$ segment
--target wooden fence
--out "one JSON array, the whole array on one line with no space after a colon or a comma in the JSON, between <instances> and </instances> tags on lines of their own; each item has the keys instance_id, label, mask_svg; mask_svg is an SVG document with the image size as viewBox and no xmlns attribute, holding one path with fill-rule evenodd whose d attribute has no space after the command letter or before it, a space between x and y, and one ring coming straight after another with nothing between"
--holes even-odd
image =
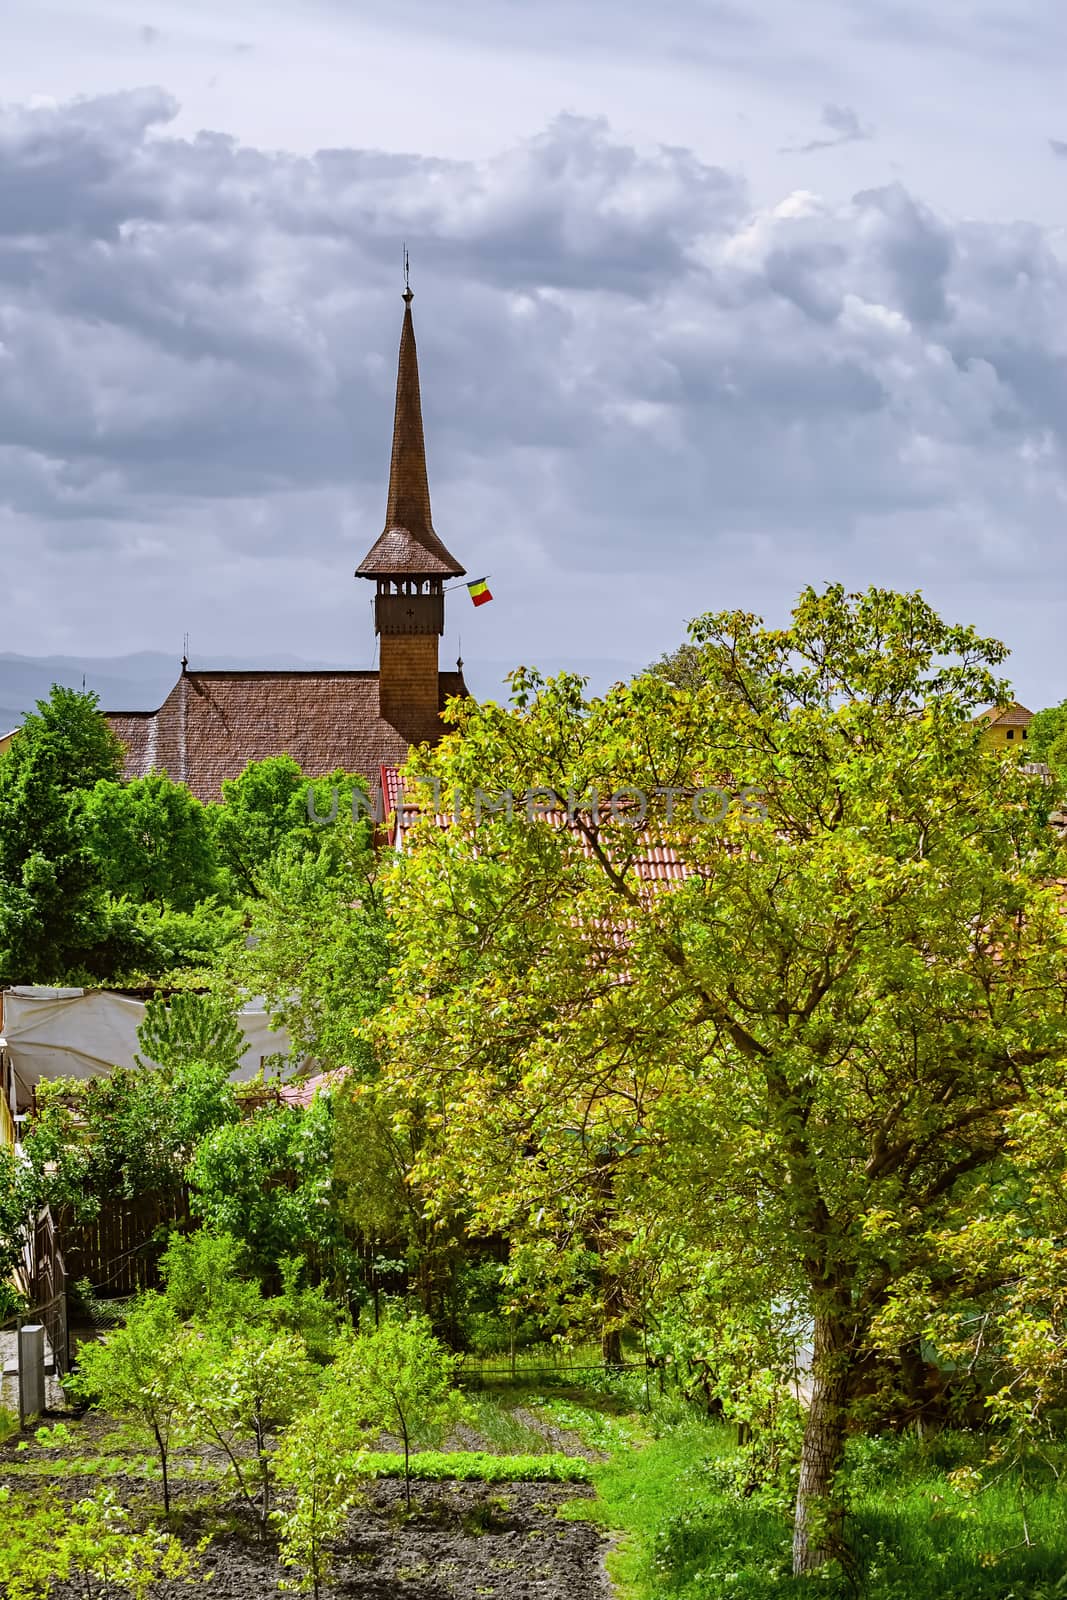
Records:
<instances>
[{"instance_id":1,"label":"wooden fence","mask_svg":"<svg viewBox=\"0 0 1067 1600\"><path fill-rule=\"evenodd\" d=\"M28 1302L30 1309L21 1313L7 1325L17 1328L28 1322L39 1321L44 1325L57 1376L62 1377L69 1369L69 1356L65 1264L56 1227L50 1209L46 1206L33 1218L20 1263L14 1275L16 1285Z\"/></svg>"},{"instance_id":2,"label":"wooden fence","mask_svg":"<svg viewBox=\"0 0 1067 1600\"><path fill-rule=\"evenodd\" d=\"M70 1285L87 1279L94 1293L104 1297L126 1295L159 1285L158 1265L165 1232L173 1224L186 1222L189 1215L187 1191L181 1189L127 1198L118 1197L104 1202L98 1217L89 1223L76 1223L64 1208L56 1219Z\"/></svg>"}]
</instances>

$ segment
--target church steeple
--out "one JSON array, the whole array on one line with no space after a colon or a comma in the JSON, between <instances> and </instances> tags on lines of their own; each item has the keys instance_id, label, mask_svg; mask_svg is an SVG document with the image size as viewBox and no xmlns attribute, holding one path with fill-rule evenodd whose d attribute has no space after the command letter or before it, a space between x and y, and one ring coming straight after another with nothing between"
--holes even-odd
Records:
<instances>
[{"instance_id":1,"label":"church steeple","mask_svg":"<svg viewBox=\"0 0 1067 1600\"><path fill-rule=\"evenodd\" d=\"M440 688L438 670L438 639L444 631L444 579L464 576L465 571L439 539L432 525L416 348L411 309L412 294L405 275L404 310L399 353L392 450L385 528L356 570L356 576L376 581L375 627L380 639L379 696L380 714L414 743L439 735Z\"/></svg>"},{"instance_id":2,"label":"church steeple","mask_svg":"<svg viewBox=\"0 0 1067 1600\"><path fill-rule=\"evenodd\" d=\"M439 539L432 525L416 346L411 311L412 291L406 286L403 297L405 305L400 341L390 474L384 530L357 569L355 575L368 578L425 577L462 577L465 571Z\"/></svg>"}]
</instances>

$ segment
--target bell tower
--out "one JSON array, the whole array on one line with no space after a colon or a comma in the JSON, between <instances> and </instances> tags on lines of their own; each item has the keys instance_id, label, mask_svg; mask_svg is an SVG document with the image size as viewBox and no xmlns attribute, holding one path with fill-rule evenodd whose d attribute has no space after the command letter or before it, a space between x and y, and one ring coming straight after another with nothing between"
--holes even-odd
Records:
<instances>
[{"instance_id":1,"label":"bell tower","mask_svg":"<svg viewBox=\"0 0 1067 1600\"><path fill-rule=\"evenodd\" d=\"M405 305L400 342L389 489L384 529L354 574L376 582L375 627L380 642L379 713L412 743L435 740L441 732L438 644L444 629L444 580L466 574L438 537L432 525L416 349L411 308L413 293L406 283L403 297Z\"/></svg>"}]
</instances>

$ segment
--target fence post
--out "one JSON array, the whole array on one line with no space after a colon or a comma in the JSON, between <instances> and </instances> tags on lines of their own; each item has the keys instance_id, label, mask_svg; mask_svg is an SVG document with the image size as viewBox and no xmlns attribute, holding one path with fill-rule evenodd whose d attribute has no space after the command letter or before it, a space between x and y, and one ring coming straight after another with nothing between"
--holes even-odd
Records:
<instances>
[{"instance_id":1,"label":"fence post","mask_svg":"<svg viewBox=\"0 0 1067 1600\"><path fill-rule=\"evenodd\" d=\"M18 1332L18 1365L20 1422L24 1424L30 1417L43 1414L45 1407L45 1330L42 1324L31 1323L22 1325Z\"/></svg>"}]
</instances>

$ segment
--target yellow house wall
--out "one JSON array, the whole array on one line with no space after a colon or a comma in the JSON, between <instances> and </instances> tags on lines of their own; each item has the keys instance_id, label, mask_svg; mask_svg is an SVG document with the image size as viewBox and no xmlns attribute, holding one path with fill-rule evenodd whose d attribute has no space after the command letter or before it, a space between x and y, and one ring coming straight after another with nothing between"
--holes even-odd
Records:
<instances>
[{"instance_id":1,"label":"yellow house wall","mask_svg":"<svg viewBox=\"0 0 1067 1600\"><path fill-rule=\"evenodd\" d=\"M988 748L999 752L1013 750L1026 749L1026 729L1018 726L1010 729L998 724L994 724L983 731L983 744ZM1012 739L1007 737L1009 730L1013 735Z\"/></svg>"}]
</instances>

